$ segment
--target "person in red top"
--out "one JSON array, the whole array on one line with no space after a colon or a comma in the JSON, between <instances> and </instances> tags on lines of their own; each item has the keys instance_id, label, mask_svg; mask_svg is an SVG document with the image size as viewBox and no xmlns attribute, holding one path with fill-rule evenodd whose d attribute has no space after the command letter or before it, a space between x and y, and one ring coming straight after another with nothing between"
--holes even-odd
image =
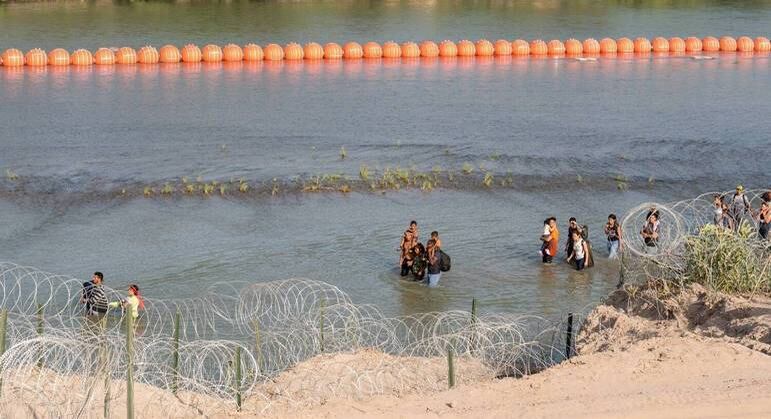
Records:
<instances>
[{"instance_id":1,"label":"person in red top","mask_svg":"<svg viewBox=\"0 0 771 419\"><path fill-rule=\"evenodd\" d=\"M559 245L559 231L557 225L557 221L555 217L551 217L549 220L550 232L550 237L548 243L548 255L545 251L542 259L543 263L552 263L553 259L556 255L558 251Z\"/></svg>"}]
</instances>

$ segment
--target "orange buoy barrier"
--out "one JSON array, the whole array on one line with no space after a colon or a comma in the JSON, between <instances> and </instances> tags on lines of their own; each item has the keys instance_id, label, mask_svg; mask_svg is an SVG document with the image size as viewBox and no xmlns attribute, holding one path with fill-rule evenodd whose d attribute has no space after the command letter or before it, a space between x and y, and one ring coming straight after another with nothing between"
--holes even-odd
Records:
<instances>
[{"instance_id":1,"label":"orange buoy barrier","mask_svg":"<svg viewBox=\"0 0 771 419\"><path fill-rule=\"evenodd\" d=\"M114 65L116 62L116 58L114 53L111 49L107 48L99 48L94 54L94 64L99 65Z\"/></svg>"},{"instance_id":2,"label":"orange buoy barrier","mask_svg":"<svg viewBox=\"0 0 771 419\"><path fill-rule=\"evenodd\" d=\"M652 51L655 53L662 53L669 52L669 42L666 38L662 37L655 37L652 42Z\"/></svg>"},{"instance_id":3,"label":"orange buoy barrier","mask_svg":"<svg viewBox=\"0 0 771 419\"><path fill-rule=\"evenodd\" d=\"M603 38L600 42L600 52L603 54L616 54L618 50L617 42L611 38Z\"/></svg>"},{"instance_id":4,"label":"orange buoy barrier","mask_svg":"<svg viewBox=\"0 0 771 419\"><path fill-rule=\"evenodd\" d=\"M56 66L65 66L70 65L70 55L68 51L62 48L58 48L53 50L48 53L48 61L49 65Z\"/></svg>"},{"instance_id":5,"label":"orange buoy barrier","mask_svg":"<svg viewBox=\"0 0 771 419\"><path fill-rule=\"evenodd\" d=\"M304 57L304 52L303 48L298 43L291 42L284 47L284 59L289 60L302 60Z\"/></svg>"},{"instance_id":6,"label":"orange buoy barrier","mask_svg":"<svg viewBox=\"0 0 771 419\"><path fill-rule=\"evenodd\" d=\"M363 54L364 58L381 58L383 54L382 52L382 48L377 42L371 41L363 45Z\"/></svg>"},{"instance_id":7,"label":"orange buoy barrier","mask_svg":"<svg viewBox=\"0 0 771 419\"><path fill-rule=\"evenodd\" d=\"M160 58L157 49L151 46L143 46L137 53L137 62L143 64L157 64Z\"/></svg>"},{"instance_id":8,"label":"orange buoy barrier","mask_svg":"<svg viewBox=\"0 0 771 419\"><path fill-rule=\"evenodd\" d=\"M243 59L250 62L257 61L262 61L264 58L264 54L263 50L260 46L253 43L248 43L250 44L245 45L242 50L243 54Z\"/></svg>"},{"instance_id":9,"label":"orange buoy barrier","mask_svg":"<svg viewBox=\"0 0 771 419\"><path fill-rule=\"evenodd\" d=\"M720 46L720 50L726 52L732 52L736 51L737 47L737 44L735 39L729 36L724 36L719 39Z\"/></svg>"},{"instance_id":10,"label":"orange buoy barrier","mask_svg":"<svg viewBox=\"0 0 771 419\"><path fill-rule=\"evenodd\" d=\"M530 54L530 45L526 40L518 39L512 42L512 54L518 56L526 56Z\"/></svg>"},{"instance_id":11,"label":"orange buoy barrier","mask_svg":"<svg viewBox=\"0 0 771 419\"><path fill-rule=\"evenodd\" d=\"M554 39L556 40L550 40L547 45L548 49L548 54L551 55L564 55L565 53L565 47L562 41L558 40Z\"/></svg>"},{"instance_id":12,"label":"orange buoy barrier","mask_svg":"<svg viewBox=\"0 0 771 419\"><path fill-rule=\"evenodd\" d=\"M347 59L358 59L362 58L364 54L363 51L363 47L359 44L355 42L347 42L343 48L343 57Z\"/></svg>"},{"instance_id":13,"label":"orange buoy barrier","mask_svg":"<svg viewBox=\"0 0 771 419\"><path fill-rule=\"evenodd\" d=\"M223 57L222 49L218 45L212 44L208 44L201 49L201 56L203 61L211 63L221 62Z\"/></svg>"},{"instance_id":14,"label":"orange buoy barrier","mask_svg":"<svg viewBox=\"0 0 771 419\"><path fill-rule=\"evenodd\" d=\"M311 42L306 44L303 48L304 53L303 54L305 59L312 60L319 60L324 58L324 48L319 44L315 42Z\"/></svg>"},{"instance_id":15,"label":"orange buoy barrier","mask_svg":"<svg viewBox=\"0 0 771 419\"><path fill-rule=\"evenodd\" d=\"M750 52L754 51L754 41L750 38L746 36L741 36L741 37L737 39L737 50L741 52Z\"/></svg>"},{"instance_id":16,"label":"orange buoy barrier","mask_svg":"<svg viewBox=\"0 0 771 419\"><path fill-rule=\"evenodd\" d=\"M600 53L600 43L593 38L589 38L584 40L582 44L583 54L595 55Z\"/></svg>"},{"instance_id":17,"label":"orange buoy barrier","mask_svg":"<svg viewBox=\"0 0 771 419\"><path fill-rule=\"evenodd\" d=\"M495 50L494 46L490 41L485 39L480 39L475 44L476 56L492 56L495 54Z\"/></svg>"},{"instance_id":18,"label":"orange buoy barrier","mask_svg":"<svg viewBox=\"0 0 771 419\"><path fill-rule=\"evenodd\" d=\"M421 42L420 47L420 53L421 57L425 57L430 58L437 57L440 55L440 51L439 47L435 42L426 40L426 41Z\"/></svg>"},{"instance_id":19,"label":"orange buoy barrier","mask_svg":"<svg viewBox=\"0 0 771 419\"><path fill-rule=\"evenodd\" d=\"M177 47L173 45L165 45L160 48L159 53L159 62L164 63L179 63L181 60L181 53Z\"/></svg>"},{"instance_id":20,"label":"orange buoy barrier","mask_svg":"<svg viewBox=\"0 0 771 419\"><path fill-rule=\"evenodd\" d=\"M223 61L230 62L241 62L244 58L244 54L242 48L238 45L230 43L226 45L222 48L222 55Z\"/></svg>"},{"instance_id":21,"label":"orange buoy barrier","mask_svg":"<svg viewBox=\"0 0 771 419\"><path fill-rule=\"evenodd\" d=\"M685 48L686 52L701 52L703 47L702 42L699 38L691 36L692 37L687 37L685 40Z\"/></svg>"},{"instance_id":22,"label":"orange buoy barrier","mask_svg":"<svg viewBox=\"0 0 771 419\"><path fill-rule=\"evenodd\" d=\"M509 41L502 39L498 39L494 44L494 54L497 56L508 56L512 55L512 45Z\"/></svg>"},{"instance_id":23,"label":"orange buoy barrier","mask_svg":"<svg viewBox=\"0 0 771 419\"><path fill-rule=\"evenodd\" d=\"M339 44L331 42L324 45L324 59L340 59L344 57L344 52L342 48Z\"/></svg>"},{"instance_id":24,"label":"orange buoy barrier","mask_svg":"<svg viewBox=\"0 0 771 419\"><path fill-rule=\"evenodd\" d=\"M634 41L634 52L643 54L651 52L652 48L650 41L644 37L637 37Z\"/></svg>"},{"instance_id":25,"label":"orange buoy barrier","mask_svg":"<svg viewBox=\"0 0 771 419\"><path fill-rule=\"evenodd\" d=\"M720 44L717 38L711 36L707 36L702 39L702 50L706 52L716 52L720 50Z\"/></svg>"},{"instance_id":26,"label":"orange buoy barrier","mask_svg":"<svg viewBox=\"0 0 771 419\"><path fill-rule=\"evenodd\" d=\"M546 43L541 39L531 41L529 47L531 55L542 56L548 54L548 47Z\"/></svg>"},{"instance_id":27,"label":"orange buoy barrier","mask_svg":"<svg viewBox=\"0 0 771 419\"><path fill-rule=\"evenodd\" d=\"M85 66L89 66L93 64L93 57L90 51L83 49L78 49L71 54L70 59L72 65Z\"/></svg>"},{"instance_id":28,"label":"orange buoy barrier","mask_svg":"<svg viewBox=\"0 0 771 419\"><path fill-rule=\"evenodd\" d=\"M132 48L128 47L121 47L115 54L116 64L135 64L137 61L137 55L136 51ZM50 56L49 59L50 62Z\"/></svg>"},{"instance_id":29,"label":"orange buoy barrier","mask_svg":"<svg viewBox=\"0 0 771 419\"><path fill-rule=\"evenodd\" d=\"M576 39L572 38L566 40L564 44L565 52L568 55L574 56L583 54L583 44Z\"/></svg>"},{"instance_id":30,"label":"orange buoy barrier","mask_svg":"<svg viewBox=\"0 0 771 419\"><path fill-rule=\"evenodd\" d=\"M685 41L682 38L678 37L673 37L669 39L669 46L670 52L677 53L684 53L686 49Z\"/></svg>"},{"instance_id":31,"label":"orange buoy barrier","mask_svg":"<svg viewBox=\"0 0 771 419\"><path fill-rule=\"evenodd\" d=\"M1 57L3 66L10 67L20 67L24 65L25 58L23 53L19 49L11 48L4 51Z\"/></svg>"},{"instance_id":32,"label":"orange buoy barrier","mask_svg":"<svg viewBox=\"0 0 771 419\"><path fill-rule=\"evenodd\" d=\"M401 47L396 43L392 41L388 41L383 44L382 49L382 56L385 58L400 58L402 55Z\"/></svg>"},{"instance_id":33,"label":"orange buoy barrier","mask_svg":"<svg viewBox=\"0 0 771 419\"><path fill-rule=\"evenodd\" d=\"M420 48L417 43L411 42L406 42L401 45L401 51L402 57L407 58L418 58L421 56L421 52Z\"/></svg>"},{"instance_id":34,"label":"orange buoy barrier","mask_svg":"<svg viewBox=\"0 0 771 419\"><path fill-rule=\"evenodd\" d=\"M453 42L449 40L445 40L440 43L439 48L439 55L442 57L454 57L458 55L457 45Z\"/></svg>"},{"instance_id":35,"label":"orange buoy barrier","mask_svg":"<svg viewBox=\"0 0 771 419\"><path fill-rule=\"evenodd\" d=\"M280 45L276 44L269 44L263 49L264 55L264 59L268 61L278 61L283 60L284 56L284 50Z\"/></svg>"},{"instance_id":36,"label":"orange buoy barrier","mask_svg":"<svg viewBox=\"0 0 771 419\"><path fill-rule=\"evenodd\" d=\"M48 58L45 52L42 49L36 48L27 52L24 58L26 65L31 66L35 66L39 67L46 66L48 62Z\"/></svg>"},{"instance_id":37,"label":"orange buoy barrier","mask_svg":"<svg viewBox=\"0 0 771 419\"><path fill-rule=\"evenodd\" d=\"M197 45L193 44L186 44L181 50L181 58L183 62L190 63L199 63L202 59L202 54L200 49Z\"/></svg>"},{"instance_id":38,"label":"orange buoy barrier","mask_svg":"<svg viewBox=\"0 0 771 419\"><path fill-rule=\"evenodd\" d=\"M617 52L623 54L634 53L634 42L628 38L624 37L616 40L617 48Z\"/></svg>"},{"instance_id":39,"label":"orange buoy barrier","mask_svg":"<svg viewBox=\"0 0 771 419\"><path fill-rule=\"evenodd\" d=\"M755 51L760 52L767 52L771 51L771 42L768 38L764 37L757 37L754 39Z\"/></svg>"},{"instance_id":40,"label":"orange buoy barrier","mask_svg":"<svg viewBox=\"0 0 771 419\"><path fill-rule=\"evenodd\" d=\"M457 43L457 55L463 57L470 57L476 55L476 49L474 43L468 40L462 40Z\"/></svg>"}]
</instances>

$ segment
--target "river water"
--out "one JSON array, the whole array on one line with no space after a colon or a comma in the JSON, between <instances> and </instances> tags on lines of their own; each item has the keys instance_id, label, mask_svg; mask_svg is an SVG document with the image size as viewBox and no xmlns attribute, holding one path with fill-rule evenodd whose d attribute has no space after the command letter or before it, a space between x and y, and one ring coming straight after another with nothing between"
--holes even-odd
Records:
<instances>
[{"instance_id":1,"label":"river water","mask_svg":"<svg viewBox=\"0 0 771 419\"><path fill-rule=\"evenodd\" d=\"M350 293L356 302L374 304L390 315L468 308L475 297L483 310L553 315L597 302L618 283L618 266L606 260L601 229L608 212L620 214L642 202L685 199L710 190L731 189L740 182L753 189L770 185L766 151L771 143L771 67L768 55L723 54L709 60L675 57L600 58L596 63L564 59L479 59L135 66L22 70L0 67L0 168L19 176L0 180L0 259L86 279L95 270L105 271L108 285L119 288L136 281L153 298L183 298L201 294L220 281L259 282L298 277L327 281ZM196 42L200 43L434 39L638 36L767 35L771 2L634 2L598 6L591 2L352 2L168 3L29 3L0 5L0 48L68 48ZM396 269L399 238L411 219L419 220L423 241L431 230L438 230L454 264L436 290L399 279ZM564 233L570 215L590 226L598 266L578 274L562 263L543 267L536 253L543 218L555 214ZM364 165L376 176L387 168L410 168L415 173L440 173L441 181L430 191L409 187L370 190L358 174ZM304 184L323 174L335 174L354 191L303 192ZM223 195L183 194L184 182L223 182L231 188ZM253 188L247 194L235 191L241 178ZM169 197L158 192L167 182L176 189ZM493 177L491 186L484 185L484 172Z\"/></svg>"}]
</instances>

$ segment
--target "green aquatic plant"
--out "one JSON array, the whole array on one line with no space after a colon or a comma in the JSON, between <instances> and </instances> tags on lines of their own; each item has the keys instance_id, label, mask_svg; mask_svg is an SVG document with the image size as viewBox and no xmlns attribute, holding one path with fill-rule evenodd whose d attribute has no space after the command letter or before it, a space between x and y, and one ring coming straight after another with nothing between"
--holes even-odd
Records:
<instances>
[{"instance_id":1,"label":"green aquatic plant","mask_svg":"<svg viewBox=\"0 0 771 419\"><path fill-rule=\"evenodd\" d=\"M181 179L181 181L183 184L187 184L188 182L188 178L185 176L184 175Z\"/></svg>"},{"instance_id":2,"label":"green aquatic plant","mask_svg":"<svg viewBox=\"0 0 771 419\"><path fill-rule=\"evenodd\" d=\"M210 184L206 183L208 184L204 184L202 190L203 194L208 196L209 195L214 192L215 188L215 186L214 184Z\"/></svg>"},{"instance_id":3,"label":"green aquatic plant","mask_svg":"<svg viewBox=\"0 0 771 419\"><path fill-rule=\"evenodd\" d=\"M648 179L648 184L649 186L653 186L655 182L655 180L653 176L650 176Z\"/></svg>"},{"instance_id":4,"label":"green aquatic plant","mask_svg":"<svg viewBox=\"0 0 771 419\"><path fill-rule=\"evenodd\" d=\"M455 178L455 173L452 171L448 171L447 174L447 179L449 182L453 182Z\"/></svg>"},{"instance_id":5,"label":"green aquatic plant","mask_svg":"<svg viewBox=\"0 0 771 419\"><path fill-rule=\"evenodd\" d=\"M279 186L278 182L276 178L274 178L271 192L271 196L276 196L279 192Z\"/></svg>"},{"instance_id":6,"label":"green aquatic plant","mask_svg":"<svg viewBox=\"0 0 771 419\"><path fill-rule=\"evenodd\" d=\"M429 191L433 190L435 185L429 180L424 180L421 185L421 190L425 191Z\"/></svg>"},{"instance_id":7,"label":"green aquatic plant","mask_svg":"<svg viewBox=\"0 0 771 419\"><path fill-rule=\"evenodd\" d=\"M344 146L342 146L340 150L340 156L341 160L342 160L346 159L347 155L347 152Z\"/></svg>"},{"instance_id":8,"label":"green aquatic plant","mask_svg":"<svg viewBox=\"0 0 771 419\"><path fill-rule=\"evenodd\" d=\"M616 183L617 189L620 191L624 191L628 189L629 183L628 185L628 180L624 175L620 174L617 175L613 177Z\"/></svg>"},{"instance_id":9,"label":"green aquatic plant","mask_svg":"<svg viewBox=\"0 0 771 419\"><path fill-rule=\"evenodd\" d=\"M473 165L471 165L471 164L467 162L463 164L461 169L464 174L468 175L472 173L474 169Z\"/></svg>"},{"instance_id":10,"label":"green aquatic plant","mask_svg":"<svg viewBox=\"0 0 771 419\"><path fill-rule=\"evenodd\" d=\"M359 174L359 178L364 182L368 182L370 177L370 171L366 164L361 164L360 167Z\"/></svg>"},{"instance_id":11,"label":"green aquatic plant","mask_svg":"<svg viewBox=\"0 0 771 419\"><path fill-rule=\"evenodd\" d=\"M584 183L584 181L583 177L579 174L578 174L576 179L577 183L582 184Z\"/></svg>"},{"instance_id":12,"label":"green aquatic plant","mask_svg":"<svg viewBox=\"0 0 771 419\"><path fill-rule=\"evenodd\" d=\"M502 156L498 153L494 153L492 154L491 154L489 159L493 161L496 161L500 159L501 157Z\"/></svg>"},{"instance_id":13,"label":"green aquatic plant","mask_svg":"<svg viewBox=\"0 0 771 419\"><path fill-rule=\"evenodd\" d=\"M339 188L339 190L340 192L345 193L349 193L351 192L351 188L349 185L345 184Z\"/></svg>"},{"instance_id":14,"label":"green aquatic plant","mask_svg":"<svg viewBox=\"0 0 771 419\"><path fill-rule=\"evenodd\" d=\"M442 169L440 166L436 165L432 167L432 173L436 176L440 175L442 171Z\"/></svg>"},{"instance_id":15,"label":"green aquatic plant","mask_svg":"<svg viewBox=\"0 0 771 419\"><path fill-rule=\"evenodd\" d=\"M482 181L483 185L489 188L493 185L494 179L494 178L491 172L486 172Z\"/></svg>"},{"instance_id":16,"label":"green aquatic plant","mask_svg":"<svg viewBox=\"0 0 771 419\"><path fill-rule=\"evenodd\" d=\"M147 197L153 195L154 191L152 187L148 186L146 186L143 191L143 195Z\"/></svg>"},{"instance_id":17,"label":"green aquatic plant","mask_svg":"<svg viewBox=\"0 0 771 419\"><path fill-rule=\"evenodd\" d=\"M239 184L238 189L241 193L245 193L248 192L249 188L249 187L248 183L243 179L245 178L242 178L239 180Z\"/></svg>"},{"instance_id":18,"label":"green aquatic plant","mask_svg":"<svg viewBox=\"0 0 771 419\"><path fill-rule=\"evenodd\" d=\"M174 189L171 185L169 182L165 183L160 192L160 193L165 195L169 195L173 193Z\"/></svg>"},{"instance_id":19,"label":"green aquatic plant","mask_svg":"<svg viewBox=\"0 0 771 419\"><path fill-rule=\"evenodd\" d=\"M16 173L11 169L6 169L6 175L7 179L11 181L15 181L19 179L19 177L17 173Z\"/></svg>"},{"instance_id":20,"label":"green aquatic plant","mask_svg":"<svg viewBox=\"0 0 771 419\"><path fill-rule=\"evenodd\" d=\"M194 184L185 184L184 192L188 194L193 194L196 190L196 185Z\"/></svg>"},{"instance_id":21,"label":"green aquatic plant","mask_svg":"<svg viewBox=\"0 0 771 419\"><path fill-rule=\"evenodd\" d=\"M227 185L223 184L222 183L219 187L219 192L221 196L222 196L226 195L227 189Z\"/></svg>"}]
</instances>

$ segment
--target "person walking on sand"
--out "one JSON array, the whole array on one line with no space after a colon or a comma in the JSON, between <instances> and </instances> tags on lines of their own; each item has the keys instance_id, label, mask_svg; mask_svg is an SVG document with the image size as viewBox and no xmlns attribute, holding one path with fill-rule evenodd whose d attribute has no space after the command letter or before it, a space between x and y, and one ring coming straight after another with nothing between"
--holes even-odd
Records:
<instances>
[{"instance_id":1,"label":"person walking on sand","mask_svg":"<svg viewBox=\"0 0 771 419\"><path fill-rule=\"evenodd\" d=\"M608 217L608 221L605 226L604 230L607 238L607 246L609 254L609 259L615 259L618 257L618 253L621 248L622 230L615 214L610 214Z\"/></svg>"},{"instance_id":2,"label":"person walking on sand","mask_svg":"<svg viewBox=\"0 0 771 419\"><path fill-rule=\"evenodd\" d=\"M404 259L406 258L407 254L419 241L419 236L417 221L411 221L408 229L404 233L401 240L399 247L400 254L399 263L400 269L403 265Z\"/></svg>"},{"instance_id":3,"label":"person walking on sand","mask_svg":"<svg viewBox=\"0 0 771 419\"><path fill-rule=\"evenodd\" d=\"M92 280L84 283L80 302L85 305L85 314L88 316L101 315L106 313L108 309L108 300L102 285L105 276L100 272L96 271L92 276Z\"/></svg>"},{"instance_id":4,"label":"person walking on sand","mask_svg":"<svg viewBox=\"0 0 771 419\"><path fill-rule=\"evenodd\" d=\"M557 225L557 220L554 216L549 218L550 236L548 242L549 244L547 250L549 251L544 253L542 257L542 261L544 264L548 264L552 263L553 259L557 255L559 244L559 238L560 234Z\"/></svg>"},{"instance_id":5,"label":"person walking on sand","mask_svg":"<svg viewBox=\"0 0 771 419\"><path fill-rule=\"evenodd\" d=\"M580 271L584 269L585 266L587 266L590 253L586 242L578 231L574 231L572 234L573 251L569 257L567 262L575 261L576 270Z\"/></svg>"},{"instance_id":6,"label":"person walking on sand","mask_svg":"<svg viewBox=\"0 0 771 419\"><path fill-rule=\"evenodd\" d=\"M428 287L436 287L441 279L440 259L440 254L439 250L436 246L436 241L432 239L427 242L426 250L427 252L427 259Z\"/></svg>"},{"instance_id":7,"label":"person walking on sand","mask_svg":"<svg viewBox=\"0 0 771 419\"><path fill-rule=\"evenodd\" d=\"M139 318L139 310L144 310L144 301L140 294L138 286L135 283L128 286L128 295L126 299L119 301L109 303L109 308L114 309L120 307L125 310L128 309L133 319Z\"/></svg>"}]
</instances>

